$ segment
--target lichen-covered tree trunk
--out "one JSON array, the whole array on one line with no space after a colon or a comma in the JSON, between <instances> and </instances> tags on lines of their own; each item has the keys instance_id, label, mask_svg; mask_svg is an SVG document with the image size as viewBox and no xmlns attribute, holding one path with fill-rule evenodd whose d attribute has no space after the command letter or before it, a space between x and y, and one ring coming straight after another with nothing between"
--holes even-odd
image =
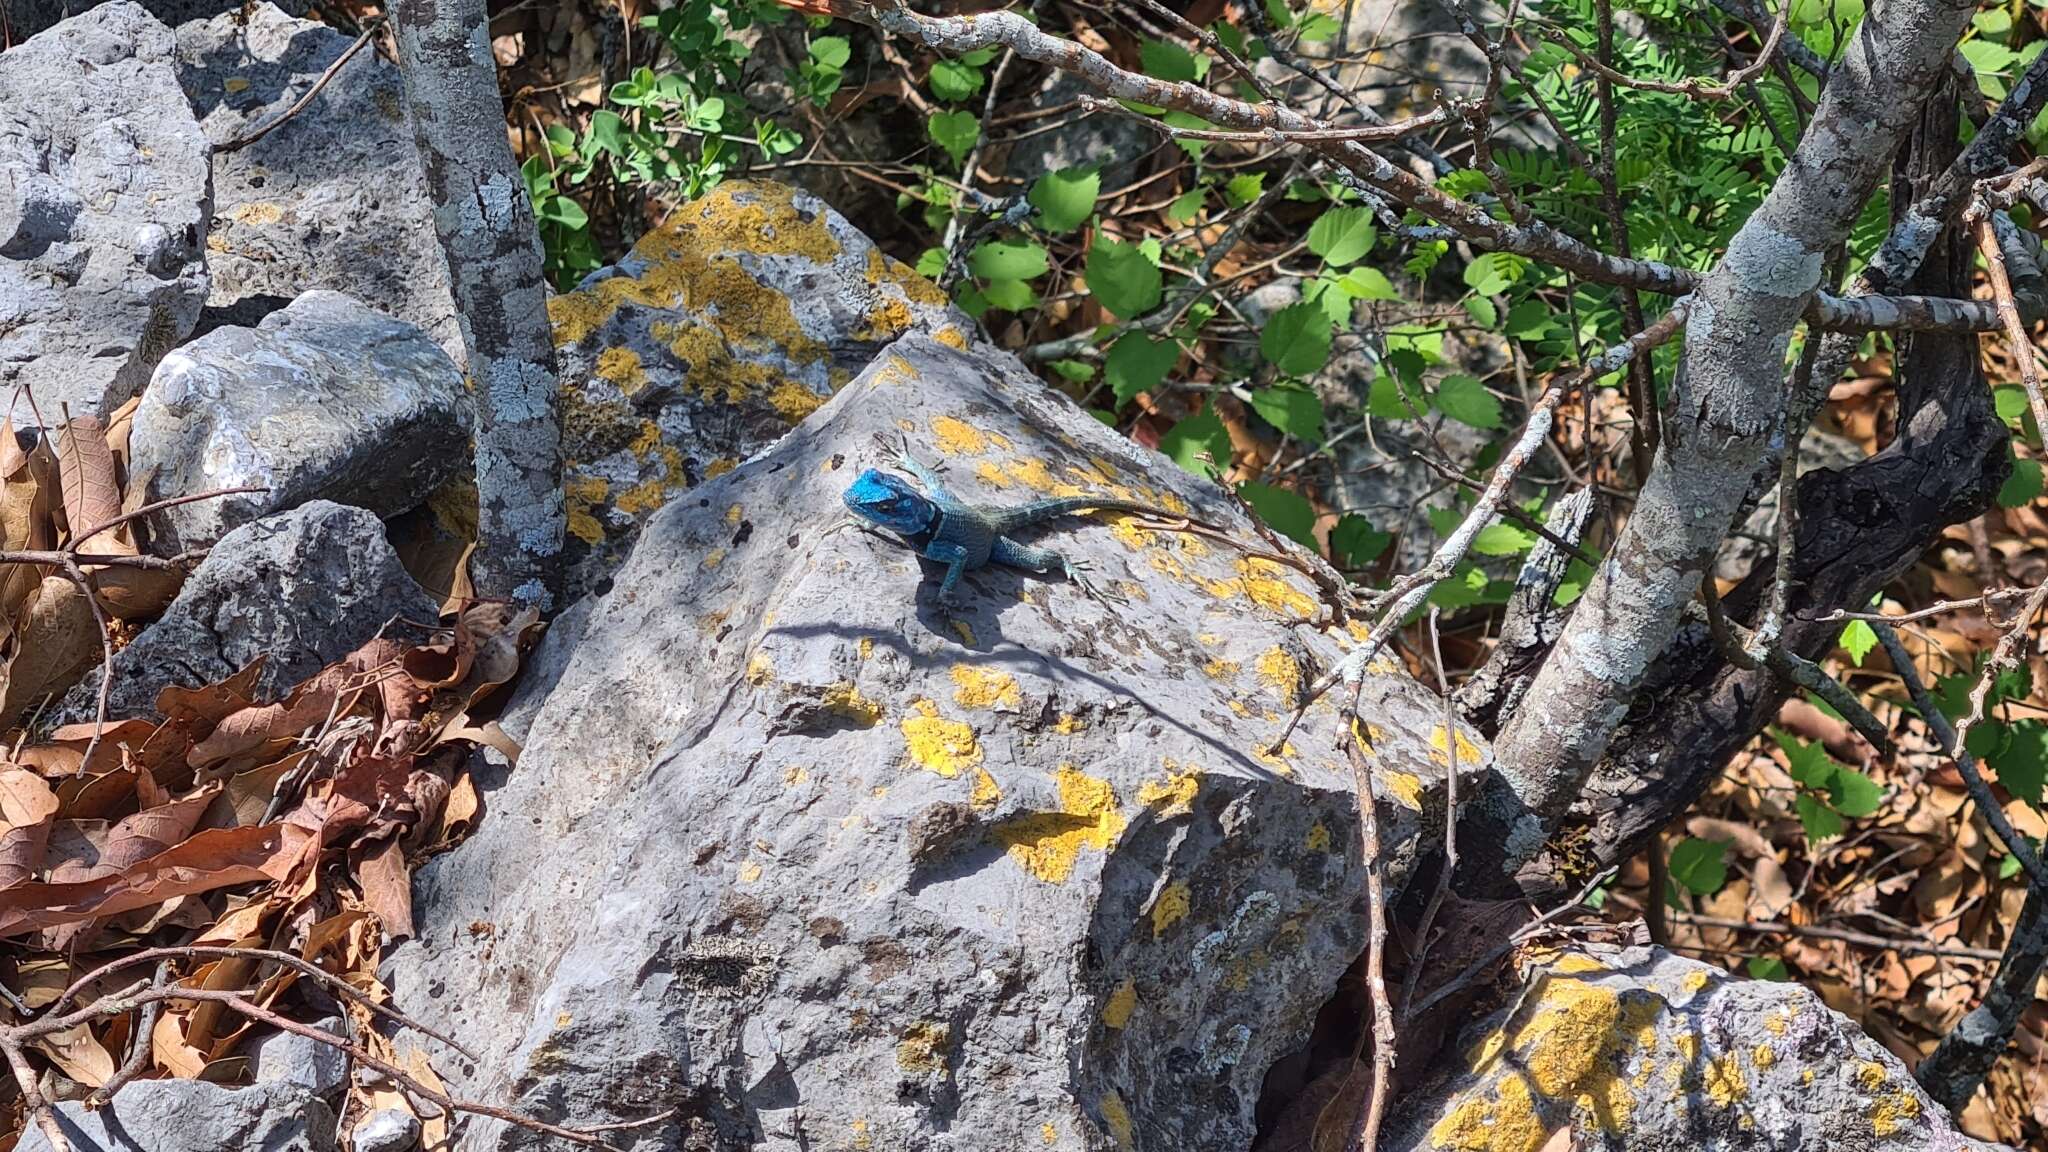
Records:
<instances>
[{"instance_id":1,"label":"lichen-covered tree trunk","mask_svg":"<svg viewBox=\"0 0 2048 1152\"><path fill-rule=\"evenodd\" d=\"M479 539L474 571L478 591L550 608L558 581L564 522L556 376L539 233L506 132L483 0L400 0L393 9L393 23L409 112L429 189L477 399L476 477L480 495Z\"/></svg>"},{"instance_id":2,"label":"lichen-covered tree trunk","mask_svg":"<svg viewBox=\"0 0 2048 1152\"><path fill-rule=\"evenodd\" d=\"M1523 810L1536 816L1504 861L1511 868L1536 851L1535 824L1552 825L1579 793L1653 664L1672 639L1684 609L1782 427L1786 352L1791 332L1818 287L1825 253L1843 242L1929 92L1934 91L1975 5L1959 0L1891 0L1873 5L1831 76L1814 118L1785 170L1696 293L1662 448L1621 539L1599 569L1497 748L1504 773Z\"/></svg>"}]
</instances>

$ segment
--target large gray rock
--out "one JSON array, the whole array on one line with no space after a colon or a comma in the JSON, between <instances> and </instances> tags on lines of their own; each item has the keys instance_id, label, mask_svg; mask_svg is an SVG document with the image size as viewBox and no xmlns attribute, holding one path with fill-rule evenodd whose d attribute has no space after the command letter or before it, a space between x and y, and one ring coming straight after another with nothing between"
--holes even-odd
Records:
<instances>
[{"instance_id":1,"label":"large gray rock","mask_svg":"<svg viewBox=\"0 0 2048 1152\"><path fill-rule=\"evenodd\" d=\"M925 332L964 346L969 325L936 286L881 252L868 238L810 193L768 182L727 181L695 201L679 206L621 262L548 302L559 356L571 599L603 582L624 558L645 519L681 492L730 469L784 434L868 364L879 348L909 331Z\"/></svg>"},{"instance_id":2,"label":"large gray rock","mask_svg":"<svg viewBox=\"0 0 2048 1152\"><path fill-rule=\"evenodd\" d=\"M338 290L427 330L458 363L464 354L414 138L405 120L397 69L369 46L355 55L304 109L253 144L214 157L216 210L205 242L212 278L206 320L248 324L312 287ZM352 37L320 23L296 18L263 1L180 26L176 32L179 79L209 139L221 146L281 116L350 45Z\"/></svg>"},{"instance_id":3,"label":"large gray rock","mask_svg":"<svg viewBox=\"0 0 2048 1152\"><path fill-rule=\"evenodd\" d=\"M234 528L275 511L321 498L351 504L389 518L416 506L434 489L466 466L468 437L467 398L461 371L423 331L338 293L314 290L255 326L219 328L170 353L159 365L136 411L130 438L130 482L144 484L151 500L232 487L261 486L269 490L177 505L151 518L162 551L210 545Z\"/></svg>"},{"instance_id":4,"label":"large gray rock","mask_svg":"<svg viewBox=\"0 0 2048 1152\"><path fill-rule=\"evenodd\" d=\"M439 605L405 573L385 536L382 521L368 511L320 500L237 528L221 540L192 574L166 614L115 655L110 716L151 713L159 691L170 683L196 687L226 678L261 655L267 659L256 689L260 698L272 697L367 642L395 617L434 620ZM68 693L52 717L55 724L92 720L101 678L95 671Z\"/></svg>"},{"instance_id":5,"label":"large gray rock","mask_svg":"<svg viewBox=\"0 0 2048 1152\"><path fill-rule=\"evenodd\" d=\"M1721 969L1652 948L1591 945L1537 963L1514 1005L1474 1025L1454 1048L1448 1071L1396 1101L1381 1148L1468 1152L1537 1152L1560 1128L1572 1128L1571 1148L1597 1152L1878 1152L1895 1149L1948 1152L1997 1148L1958 1133L1947 1113L1923 1093L1901 1061L1800 984L1732 979Z\"/></svg>"},{"instance_id":6,"label":"large gray rock","mask_svg":"<svg viewBox=\"0 0 2048 1152\"><path fill-rule=\"evenodd\" d=\"M74 414L104 414L141 389L158 359L193 329L208 287L201 246L211 209L209 149L176 82L171 31L141 7L125 0L95 9L0 54L0 390L28 383L47 421L57 422L66 403ZM33 420L25 403L12 417L19 425Z\"/></svg>"},{"instance_id":7,"label":"large gray rock","mask_svg":"<svg viewBox=\"0 0 2048 1152\"><path fill-rule=\"evenodd\" d=\"M333 1100L347 1083L349 1058L347 1054L331 1045L295 1033L276 1031L262 1037L251 1048L253 1080L259 1084L278 1082L294 1084L324 1099ZM348 1024L338 1015L309 1022L312 1026L331 1035L348 1035Z\"/></svg>"},{"instance_id":8,"label":"large gray rock","mask_svg":"<svg viewBox=\"0 0 2048 1152\"><path fill-rule=\"evenodd\" d=\"M282 1082L235 1089L195 1079L140 1080L127 1085L103 1108L89 1112L80 1101L57 1104L60 1127L74 1152L334 1152L336 1118L327 1105L302 1087ZM48 1138L31 1122L17 1148L18 1152L52 1152Z\"/></svg>"},{"instance_id":9,"label":"large gray rock","mask_svg":"<svg viewBox=\"0 0 2048 1152\"><path fill-rule=\"evenodd\" d=\"M0 22L3 22L8 44L16 43L40 32L71 16L81 14L98 6L103 0L0 0ZM167 25L175 27L187 21L239 9L244 0L143 0L142 6ZM301 15L310 8L310 0L287 0L282 7Z\"/></svg>"},{"instance_id":10,"label":"large gray rock","mask_svg":"<svg viewBox=\"0 0 2048 1152\"><path fill-rule=\"evenodd\" d=\"M967 576L960 609L937 608L930 571L902 546L842 526L842 490L879 455L874 437L906 435L964 497L1002 503L1084 490L1166 502L1250 534L1226 495L1109 430L998 352L907 336L783 442L653 516L609 593L597 601L475 836L417 873L419 939L400 948L385 972L398 1002L480 1054L462 1091L574 1123L637 1119L686 1099L685 1120L610 1137L633 1148L1247 1148L1267 1067L1298 1045L1363 940L1353 779L1331 701L1316 706L1280 755L1265 757L1306 681L1355 642L1349 630L1304 626L1319 606L1304 575L1203 539L1084 519L1048 535L1128 601L1109 608L1070 586L995 568ZM1395 886L1408 876L1429 808L1441 818L1441 703L1384 662L1366 679L1363 698ZM472 1122L465 1150L528 1147L529 1135ZM1461 737L1462 765L1480 771L1487 751Z\"/></svg>"}]
</instances>

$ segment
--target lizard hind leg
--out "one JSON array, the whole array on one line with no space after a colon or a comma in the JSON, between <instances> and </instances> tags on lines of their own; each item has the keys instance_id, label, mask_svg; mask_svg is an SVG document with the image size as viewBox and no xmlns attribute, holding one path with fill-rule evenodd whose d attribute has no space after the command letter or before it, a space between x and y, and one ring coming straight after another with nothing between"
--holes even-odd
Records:
<instances>
[{"instance_id":1,"label":"lizard hind leg","mask_svg":"<svg viewBox=\"0 0 2048 1152\"><path fill-rule=\"evenodd\" d=\"M1120 603L1123 601L1093 578L1093 567L1084 561L1070 559L1051 549L1032 547L998 536L990 555L991 562L1044 574L1058 572L1090 597L1106 603Z\"/></svg>"}]
</instances>

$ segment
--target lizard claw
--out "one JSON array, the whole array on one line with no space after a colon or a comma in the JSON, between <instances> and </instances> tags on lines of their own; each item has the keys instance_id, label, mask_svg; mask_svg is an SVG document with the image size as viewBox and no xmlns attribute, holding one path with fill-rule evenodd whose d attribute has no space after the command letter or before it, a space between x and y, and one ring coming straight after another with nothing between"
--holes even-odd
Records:
<instances>
[{"instance_id":1,"label":"lizard claw","mask_svg":"<svg viewBox=\"0 0 2048 1152\"><path fill-rule=\"evenodd\" d=\"M877 433L874 438L876 444L891 460L898 468L915 473L921 470L921 464L913 454L908 434L899 432L892 436L886 433Z\"/></svg>"},{"instance_id":2,"label":"lizard claw","mask_svg":"<svg viewBox=\"0 0 2048 1152\"><path fill-rule=\"evenodd\" d=\"M1129 600L1110 585L1095 578L1096 568L1092 563L1080 560L1068 560L1063 562L1064 573L1067 580L1075 585L1083 594L1107 607L1115 608L1127 606Z\"/></svg>"}]
</instances>

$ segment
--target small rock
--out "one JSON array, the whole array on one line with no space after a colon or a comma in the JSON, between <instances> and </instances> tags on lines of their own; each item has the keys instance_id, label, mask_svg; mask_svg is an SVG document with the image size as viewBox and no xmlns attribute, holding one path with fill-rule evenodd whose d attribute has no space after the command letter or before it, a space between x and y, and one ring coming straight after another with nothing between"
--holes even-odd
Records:
<instances>
[{"instance_id":1,"label":"small rock","mask_svg":"<svg viewBox=\"0 0 2048 1152\"><path fill-rule=\"evenodd\" d=\"M461 374L445 353L415 325L380 314L342 293L320 290L307 293L254 328L222 327L169 354L158 367L136 411L131 436L130 476L147 484L151 500L229 487L262 486L269 490L198 501L168 508L152 520L159 552L207 546L242 524L313 499L332 499L390 517L413 507L465 465L468 432L467 401Z\"/></svg>"},{"instance_id":2,"label":"small rock","mask_svg":"<svg viewBox=\"0 0 2048 1152\"><path fill-rule=\"evenodd\" d=\"M209 148L176 81L172 32L140 5L122 0L73 18L0 54L0 390L26 381L46 420L58 421L66 404L74 413L104 415L141 389L157 361L194 328L208 285L201 243L210 214ZM24 403L11 415L19 426L35 419Z\"/></svg>"},{"instance_id":3,"label":"small rock","mask_svg":"<svg viewBox=\"0 0 2048 1152\"><path fill-rule=\"evenodd\" d=\"M334 1152L336 1120L328 1105L301 1086L282 1082L235 1088L187 1078L136 1081L121 1089L108 1105L93 1111L77 1100L56 1104L59 1126L75 1152ZM51 1144L35 1124L29 1123L16 1152L51 1152Z\"/></svg>"},{"instance_id":4,"label":"small rock","mask_svg":"<svg viewBox=\"0 0 2048 1152\"><path fill-rule=\"evenodd\" d=\"M15 41L40 33L68 17L89 11L99 5L100 0L8 0L4 6L7 28ZM144 0L142 6L163 23L173 27L187 21L241 8L244 0ZM310 0L286 0L285 6L297 14L310 9Z\"/></svg>"},{"instance_id":5,"label":"small rock","mask_svg":"<svg viewBox=\"0 0 2048 1152\"><path fill-rule=\"evenodd\" d=\"M255 690L260 697L273 697L366 642L396 616L431 621L439 605L406 574L374 513L325 501L315 501L236 529L216 544L163 616L116 655L109 716L150 714L160 689L172 683L196 687L226 678L262 654L268 658ZM94 672L73 688L55 712L52 725L93 719L100 677Z\"/></svg>"},{"instance_id":6,"label":"small rock","mask_svg":"<svg viewBox=\"0 0 2048 1152\"><path fill-rule=\"evenodd\" d=\"M323 1098L330 1097L346 1084L348 1058L342 1051L330 1045L288 1032L278 1032L265 1037L253 1046L254 1079L258 1084L273 1083L295 1084ZM331 1016L315 1022L313 1026L334 1035L347 1035L347 1026L340 1016Z\"/></svg>"},{"instance_id":7,"label":"small rock","mask_svg":"<svg viewBox=\"0 0 2048 1152\"><path fill-rule=\"evenodd\" d=\"M417 1146L421 1133L421 1126L417 1118L403 1109L382 1109L371 1114L355 1126L351 1134L355 1152L405 1152Z\"/></svg>"},{"instance_id":8,"label":"small rock","mask_svg":"<svg viewBox=\"0 0 2048 1152\"><path fill-rule=\"evenodd\" d=\"M1122 115L1067 116L1062 124L1043 134L1034 134L1027 144L1011 150L1005 167L1010 177L1029 182L1048 172L1092 166L1099 170L1101 190L1105 192L1128 185L1144 160L1163 140L1140 121ZM1100 95L1094 87L1067 72L1054 70L1045 78L1031 102L1034 107L1047 109L1072 106L1080 97Z\"/></svg>"},{"instance_id":9,"label":"small rock","mask_svg":"<svg viewBox=\"0 0 2048 1152\"><path fill-rule=\"evenodd\" d=\"M215 212L205 243L212 282L200 329L220 323L250 324L309 288L332 288L425 329L457 363L465 356L414 140L404 114L398 69L368 46L343 65L311 103L253 144L213 156ZM176 27L179 79L206 135L217 146L232 142L280 117L350 45L353 38L321 23L298 19L265 0Z\"/></svg>"}]
</instances>

